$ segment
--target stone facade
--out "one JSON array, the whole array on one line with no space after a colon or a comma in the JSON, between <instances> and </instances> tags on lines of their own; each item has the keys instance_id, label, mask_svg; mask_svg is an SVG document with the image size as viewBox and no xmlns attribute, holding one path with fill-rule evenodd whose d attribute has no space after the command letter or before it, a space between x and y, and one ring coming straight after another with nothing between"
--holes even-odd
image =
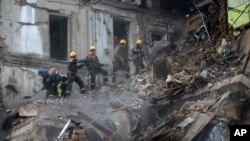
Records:
<instances>
[{"instance_id":1,"label":"stone facade","mask_svg":"<svg viewBox=\"0 0 250 141\"><path fill-rule=\"evenodd\" d=\"M37 78L37 68L48 68L55 65L61 73L66 73L66 59L60 60L52 59L50 49L50 18L51 14L67 18L67 50L66 54L73 50L78 53L78 58L85 58L90 45L97 45L97 53L101 63L108 64L108 70L111 75L112 67L112 62L114 46L114 21L121 21L127 24L126 28L128 44L130 49L135 46L136 39L140 38L145 42L145 46L149 46L152 42L152 34L159 33L161 39L170 40L175 31L180 31L183 23L181 19L177 19L164 11L157 11L149 9L140 9L137 4L141 1L129 2L124 2L108 0L103 1L67 0L1 0L0 9L0 61L2 65L1 78L3 83L1 84L4 97L13 103L19 104L22 100L21 97L24 95L31 95L32 91L39 83L32 78ZM10 85L15 87L20 94L15 98L8 94L9 92L5 87ZM9 83L10 77L17 82L14 84ZM172 26L173 32L168 28Z\"/></svg>"}]
</instances>

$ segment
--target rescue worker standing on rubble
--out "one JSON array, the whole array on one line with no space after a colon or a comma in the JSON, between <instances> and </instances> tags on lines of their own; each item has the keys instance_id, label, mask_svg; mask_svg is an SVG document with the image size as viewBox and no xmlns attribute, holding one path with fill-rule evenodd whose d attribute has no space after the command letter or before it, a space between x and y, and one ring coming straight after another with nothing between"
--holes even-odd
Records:
<instances>
[{"instance_id":1,"label":"rescue worker standing on rubble","mask_svg":"<svg viewBox=\"0 0 250 141\"><path fill-rule=\"evenodd\" d=\"M117 46L115 48L113 60L113 75L112 79L113 83L116 83L116 74L118 70L125 70L126 72L126 79L130 78L129 77L129 72L130 70L128 60L129 62L128 57L128 50L129 50L125 39L121 39L120 42L121 43Z\"/></svg>"},{"instance_id":2,"label":"rescue worker standing on rubble","mask_svg":"<svg viewBox=\"0 0 250 141\"><path fill-rule=\"evenodd\" d=\"M84 84L82 80L77 76L77 69L81 67L79 66L78 65L78 59L76 57L77 55L75 51L72 51L70 54L70 58L68 62L68 70L67 74L68 78L68 84L66 94L69 95L70 95L73 83L74 82L75 82L79 85L81 94L84 94L85 92Z\"/></svg>"},{"instance_id":3,"label":"rescue worker standing on rubble","mask_svg":"<svg viewBox=\"0 0 250 141\"><path fill-rule=\"evenodd\" d=\"M142 40L138 39L136 42L136 47L131 50L131 54L130 54L132 58L133 62L133 63L135 66L135 74L138 74L141 69L142 71L145 67L144 62L143 64L144 51L142 49Z\"/></svg>"},{"instance_id":4,"label":"rescue worker standing on rubble","mask_svg":"<svg viewBox=\"0 0 250 141\"><path fill-rule=\"evenodd\" d=\"M102 66L104 66L104 64L99 63L99 60L97 56L96 55L96 47L92 45L91 47L90 45L88 56L87 54L86 60L86 64L91 77L91 90L93 90L94 89L96 84L95 83L96 74L98 73L102 73L103 75L103 83L105 86L108 80L108 72L106 70L102 69Z\"/></svg>"}]
</instances>

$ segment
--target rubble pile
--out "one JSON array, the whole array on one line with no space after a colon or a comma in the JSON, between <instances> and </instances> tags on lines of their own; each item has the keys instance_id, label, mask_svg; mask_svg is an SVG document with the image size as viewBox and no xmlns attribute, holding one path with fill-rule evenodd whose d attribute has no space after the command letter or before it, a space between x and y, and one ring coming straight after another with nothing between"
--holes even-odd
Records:
<instances>
[{"instance_id":1,"label":"rubble pile","mask_svg":"<svg viewBox=\"0 0 250 141\"><path fill-rule=\"evenodd\" d=\"M147 73L139 76L136 76L134 80L136 89L139 89L139 95L141 96L148 97L153 96L153 97L171 93L174 98L174 95L181 95L189 93L189 94L205 86L211 87L215 82L220 81L226 78L235 76L238 72L239 64L236 53L232 48L232 42L227 42L224 38L219 46L209 44L207 45L199 44L195 46L186 46L181 49L176 50L177 45L172 45L165 43L161 41L162 44L156 43L153 53L151 55L157 56L157 58L162 60L161 65L164 64L168 69L161 69L154 67L158 65L153 63L153 67L154 69ZM158 70L159 72L155 71Z\"/></svg>"},{"instance_id":2,"label":"rubble pile","mask_svg":"<svg viewBox=\"0 0 250 141\"><path fill-rule=\"evenodd\" d=\"M84 129L83 129L79 127L74 127L76 128L69 128L63 135L62 139L59 141L85 141L83 140L87 141L87 137L85 133Z\"/></svg>"},{"instance_id":3,"label":"rubble pile","mask_svg":"<svg viewBox=\"0 0 250 141\"><path fill-rule=\"evenodd\" d=\"M246 72L249 58L249 46L248 42L249 30L243 31L236 41L232 37L232 31L227 35L227 23L222 15L226 12L224 3L219 7L214 3L208 5L208 11L213 22L210 21L211 26L209 30L210 41L202 37L194 42L194 38L192 34L198 34L194 31L203 25L202 20L199 14L192 17L187 23L188 37L176 44L170 43L166 41L160 41L155 43L150 50L149 54L152 64L152 70L142 75L136 76L134 81L139 82L135 85L139 92L140 96L151 102L158 112L162 119L161 123L154 127L148 128L143 134L139 140L143 141L180 140L184 141L189 140L203 140L211 138L209 134L216 134L215 137L220 136L224 140L228 140L228 129L227 125L238 123L248 123L249 119L248 115L249 111L246 107L249 103L241 90L241 84L234 83L239 89L234 92L226 91L231 86L221 86L217 84L223 84L228 85L225 80L229 80L229 84L234 85L233 79L235 79L239 76L238 74ZM215 18L210 14L215 14L218 9L221 13ZM202 135L198 134L204 130L209 131ZM223 128L217 133L213 133L220 128ZM205 18L207 14L202 13ZM233 96L235 93L238 97Z\"/></svg>"},{"instance_id":4,"label":"rubble pile","mask_svg":"<svg viewBox=\"0 0 250 141\"><path fill-rule=\"evenodd\" d=\"M190 101L185 102L180 108L176 108L176 110L171 111L163 121L155 128L149 128L143 135L142 141L150 141L173 140L171 141L180 140L190 140L200 138L203 136L198 133L206 129L207 123L214 127L217 124L223 124L227 125L232 124L240 119L240 113L239 109L241 109L242 104L239 100L237 101L228 98L230 93L229 91L221 95L214 93L210 93L202 96L202 100ZM217 133L221 135L219 136L227 137L228 132L223 133ZM224 129L229 130L227 126ZM171 110L166 107L168 110Z\"/></svg>"}]
</instances>

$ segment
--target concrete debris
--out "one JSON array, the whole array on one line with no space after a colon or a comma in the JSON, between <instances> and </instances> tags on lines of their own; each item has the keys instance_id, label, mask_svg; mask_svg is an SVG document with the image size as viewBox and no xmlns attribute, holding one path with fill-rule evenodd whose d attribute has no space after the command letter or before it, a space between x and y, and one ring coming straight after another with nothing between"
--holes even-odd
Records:
<instances>
[{"instance_id":1,"label":"concrete debris","mask_svg":"<svg viewBox=\"0 0 250 141\"><path fill-rule=\"evenodd\" d=\"M183 82L174 78L172 75L168 75L166 80L167 84L173 83L177 83L182 84Z\"/></svg>"},{"instance_id":2,"label":"concrete debris","mask_svg":"<svg viewBox=\"0 0 250 141\"><path fill-rule=\"evenodd\" d=\"M72 23L65 26L72 26L74 41L69 41L69 46L86 46L85 43L93 43L100 46L97 53L101 60L112 66L113 51L111 47L118 42L118 36L129 37L129 47L134 47L134 37L143 39L143 48L145 52L145 58L146 70L125 80L119 79L120 83L98 87L103 88L87 91L85 95L80 95L73 86L72 94L65 98L38 100L44 98L43 93L39 93L32 99L25 99L21 98L24 94L31 95L31 90L40 87L42 83L35 73L38 66L48 67L55 66L62 72L66 72L65 62L46 58L50 52L48 48L41 47L30 52L29 49L33 49L33 42L26 41L27 37L22 38L20 50L14 48L16 43L7 37L16 32L10 32L5 29L14 29L7 26L16 26L12 19L0 26L9 33L2 33L7 39L0 37L0 125L4 127L0 131L0 136L6 140L15 141L35 140L42 141L56 140L61 141L148 141L169 140L173 141L212 140L228 140L228 124L250 124L250 89L250 80L247 75L250 71L250 29L243 29L235 40L232 29L228 28L226 12L227 7L226 1L214 0L199 0L195 3L187 2L190 6L186 10L186 28L187 36L174 30L182 30L177 23L173 22L174 26L172 29L167 16L166 19L158 18L155 10L147 16L142 16L146 10L139 7L157 7L157 1L145 1L137 0L132 2L127 0L117 1L92 1L82 0L79 4L76 0L67 3L56 1L51 5L46 6L48 2L32 0L21 1L24 14L28 7L37 12L41 18L33 17L35 21L22 17L18 25L23 24L24 30L19 31L25 36L30 26L37 30L39 45L47 46L47 38L43 41L45 34L40 34L41 29L36 26L51 26L46 14L52 12L72 17ZM84 72L84 84L90 84L87 73L85 80L85 68L77 73ZM81 58L87 50L75 48ZM67 51L62 51L57 54L66 54L66 56L59 56L55 58L67 58ZM129 35L120 35L120 27ZM13 54L2 55L9 49ZM24 50L31 55L22 56ZM70 9L64 9L64 5L70 5ZM89 31L96 31L94 35L89 35ZM117 12L118 8L127 12ZM97 26L84 29L93 24ZM13 36L13 39L19 39L19 36ZM145 21L152 21L148 26ZM4 2L5 6L12 3ZM78 38L84 40L78 43ZM31 67L26 70L23 66ZM26 76L19 79L22 74ZM172 5L168 2L165 6ZM58 9L53 9L54 4ZM57 6L58 2L63 6ZM88 33L85 38L84 32ZM24 89L23 85L30 90ZM7 16L3 16L5 21ZM17 4L13 6L18 8Z\"/></svg>"},{"instance_id":3,"label":"concrete debris","mask_svg":"<svg viewBox=\"0 0 250 141\"><path fill-rule=\"evenodd\" d=\"M215 114L214 113L204 114L196 112L195 112L190 116L193 117L195 120L195 122L191 125L186 134L181 140L182 141L192 141L200 131L202 131L210 121L214 118Z\"/></svg>"},{"instance_id":4,"label":"concrete debris","mask_svg":"<svg viewBox=\"0 0 250 141\"><path fill-rule=\"evenodd\" d=\"M194 119L190 117L187 117L186 119L177 125L177 127L182 128L184 128L190 124L194 121Z\"/></svg>"},{"instance_id":5,"label":"concrete debris","mask_svg":"<svg viewBox=\"0 0 250 141\"><path fill-rule=\"evenodd\" d=\"M203 134L202 138L200 135L197 139L198 140L203 140L207 139L213 141L229 141L230 139L229 140L230 134L228 133L230 133L228 125L224 124L226 123L218 122L220 123L217 123L208 127L209 128L204 130Z\"/></svg>"},{"instance_id":6,"label":"concrete debris","mask_svg":"<svg viewBox=\"0 0 250 141\"><path fill-rule=\"evenodd\" d=\"M44 102L42 101L37 101L37 102L23 106L19 109L19 116L24 117L28 117L37 116L39 112L39 108L43 106L44 104Z\"/></svg>"}]
</instances>

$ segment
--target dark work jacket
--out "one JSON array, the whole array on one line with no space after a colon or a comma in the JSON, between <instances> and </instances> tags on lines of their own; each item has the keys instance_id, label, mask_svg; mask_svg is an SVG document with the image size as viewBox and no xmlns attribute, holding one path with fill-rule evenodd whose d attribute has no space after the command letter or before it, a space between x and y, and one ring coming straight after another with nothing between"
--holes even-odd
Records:
<instances>
[{"instance_id":1,"label":"dark work jacket","mask_svg":"<svg viewBox=\"0 0 250 141\"><path fill-rule=\"evenodd\" d=\"M91 71L92 71L98 68L99 66L99 60L95 53L89 52L86 58L88 70Z\"/></svg>"},{"instance_id":2,"label":"dark work jacket","mask_svg":"<svg viewBox=\"0 0 250 141\"><path fill-rule=\"evenodd\" d=\"M75 58L70 58L68 64L68 71L73 72L71 73L76 73L77 71L77 67L78 69L77 64L78 60Z\"/></svg>"},{"instance_id":3,"label":"dark work jacket","mask_svg":"<svg viewBox=\"0 0 250 141\"><path fill-rule=\"evenodd\" d=\"M119 62L123 64L128 64L128 52L129 54L128 50L128 46L124 45L125 46L119 45L115 47L114 55L113 60L115 62Z\"/></svg>"},{"instance_id":4,"label":"dark work jacket","mask_svg":"<svg viewBox=\"0 0 250 141\"><path fill-rule=\"evenodd\" d=\"M142 49L133 48L131 51L131 57L134 59L142 59L144 57L144 53Z\"/></svg>"}]
</instances>

